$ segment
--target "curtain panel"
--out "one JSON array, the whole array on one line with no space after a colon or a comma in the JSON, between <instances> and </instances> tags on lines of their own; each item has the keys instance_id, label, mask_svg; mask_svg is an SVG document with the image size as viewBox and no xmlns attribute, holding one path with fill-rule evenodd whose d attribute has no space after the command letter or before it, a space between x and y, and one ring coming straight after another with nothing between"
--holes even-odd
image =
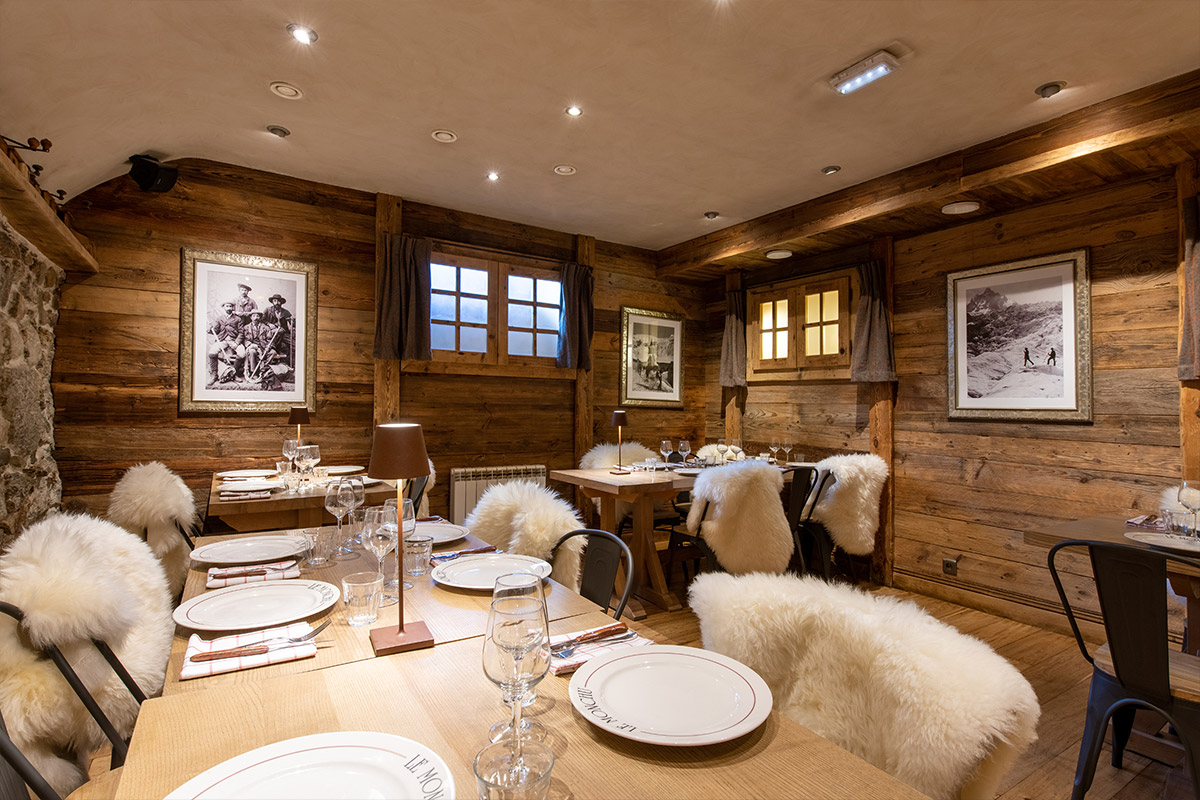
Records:
<instances>
[{"instance_id":1,"label":"curtain panel","mask_svg":"<svg viewBox=\"0 0 1200 800\"><path fill-rule=\"evenodd\" d=\"M850 374L852 382L892 382L897 380L892 342L891 321L886 305L885 267L880 261L870 261L858 266L861 289L857 306Z\"/></svg>"},{"instance_id":2,"label":"curtain panel","mask_svg":"<svg viewBox=\"0 0 1200 800\"><path fill-rule=\"evenodd\" d=\"M741 289L726 291L726 313L722 344L719 380L720 385L724 387L743 387L747 385L746 374L747 357L746 330L747 317L745 292Z\"/></svg>"},{"instance_id":3,"label":"curtain panel","mask_svg":"<svg viewBox=\"0 0 1200 800\"><path fill-rule=\"evenodd\" d=\"M594 316L593 298L594 288L594 276L591 267L567 261L561 268L560 275L562 298L559 321L559 344L556 361L558 367L590 370L592 366L591 356Z\"/></svg>"},{"instance_id":4,"label":"curtain panel","mask_svg":"<svg viewBox=\"0 0 1200 800\"><path fill-rule=\"evenodd\" d=\"M373 358L384 360L414 359L419 360L431 360L432 354L430 340L431 241L423 238L389 235L387 239L387 257L385 266L377 277L376 296L376 322Z\"/></svg>"},{"instance_id":5,"label":"curtain panel","mask_svg":"<svg viewBox=\"0 0 1200 800\"><path fill-rule=\"evenodd\" d=\"M1182 269L1181 316L1181 328L1177 374L1180 381L1200 380L1200 195L1183 199L1184 248Z\"/></svg>"}]
</instances>

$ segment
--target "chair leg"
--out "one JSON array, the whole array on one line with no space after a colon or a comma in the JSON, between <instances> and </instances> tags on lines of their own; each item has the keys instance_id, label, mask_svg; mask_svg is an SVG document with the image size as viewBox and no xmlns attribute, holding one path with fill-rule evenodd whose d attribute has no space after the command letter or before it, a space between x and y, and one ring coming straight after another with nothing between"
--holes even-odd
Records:
<instances>
[{"instance_id":1,"label":"chair leg","mask_svg":"<svg viewBox=\"0 0 1200 800\"><path fill-rule=\"evenodd\" d=\"M1120 692L1113 692L1106 677L1099 670L1094 670L1090 687L1085 719L1085 725L1081 742L1071 800L1083 800L1094 779L1095 770L1103 744L1104 734L1108 724L1111 706L1120 696Z\"/></svg>"},{"instance_id":2,"label":"chair leg","mask_svg":"<svg viewBox=\"0 0 1200 800\"><path fill-rule=\"evenodd\" d=\"M1130 738L1135 715L1137 710L1135 706L1127 705L1114 710L1111 718L1113 727L1112 740L1112 766L1117 769L1121 769L1123 764L1123 752Z\"/></svg>"}]
</instances>

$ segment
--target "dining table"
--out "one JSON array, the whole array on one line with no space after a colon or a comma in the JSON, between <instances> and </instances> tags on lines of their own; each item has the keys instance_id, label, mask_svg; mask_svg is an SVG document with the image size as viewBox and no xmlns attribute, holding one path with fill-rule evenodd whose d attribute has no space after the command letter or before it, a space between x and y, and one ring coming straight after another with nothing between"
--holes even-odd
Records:
<instances>
[{"instance_id":1,"label":"dining table","mask_svg":"<svg viewBox=\"0 0 1200 800\"><path fill-rule=\"evenodd\" d=\"M229 482L221 473L214 473L211 479L206 517L206 528L238 532L268 531L277 529L315 527L327 524L336 518L325 509L325 486L319 484L306 487L292 493L281 487L270 489L268 497L222 499L221 487ZM395 482L378 481L364 487L366 505L377 505L396 495ZM364 472L361 467L358 471L333 477L363 476Z\"/></svg>"}]
</instances>

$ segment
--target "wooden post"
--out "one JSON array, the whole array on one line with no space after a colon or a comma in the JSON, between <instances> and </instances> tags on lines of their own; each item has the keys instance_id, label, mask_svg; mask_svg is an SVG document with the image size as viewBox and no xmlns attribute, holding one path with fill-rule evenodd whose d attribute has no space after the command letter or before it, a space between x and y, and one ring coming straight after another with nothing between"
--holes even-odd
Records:
<instances>
[{"instance_id":1,"label":"wooden post","mask_svg":"<svg viewBox=\"0 0 1200 800\"><path fill-rule=\"evenodd\" d=\"M591 449L594 443L594 390L592 378L592 370L577 369L575 382L574 461L573 467L578 466L583 455ZM595 271L596 261L596 239L590 236L576 235L576 261L581 265L590 267ZM580 488L576 487L576 505L585 521L589 525L594 506Z\"/></svg>"},{"instance_id":2,"label":"wooden post","mask_svg":"<svg viewBox=\"0 0 1200 800\"><path fill-rule=\"evenodd\" d=\"M400 388L401 362L397 360L383 360L375 359L374 364L373 417L374 425L400 420ZM387 263L387 248L388 234L400 234L402 218L402 198L380 193L376 197L376 251L375 268L377 280Z\"/></svg>"},{"instance_id":3,"label":"wooden post","mask_svg":"<svg viewBox=\"0 0 1200 800\"><path fill-rule=\"evenodd\" d=\"M895 384L890 381L867 384L867 394L870 402L869 419L870 449L872 453L881 457L887 465L889 477L884 486L880 502L880 527L876 534L876 545L872 555L871 572L873 581L885 586L891 586L894 561L894 484L894 426ZM890 318L894 312L894 300L893 296L894 274L893 237L882 237L872 241L871 258L884 264L886 296L885 304Z\"/></svg>"},{"instance_id":4,"label":"wooden post","mask_svg":"<svg viewBox=\"0 0 1200 800\"><path fill-rule=\"evenodd\" d=\"M1200 380L1180 382L1180 433L1181 455L1181 480L1200 480ZM1183 200L1188 197L1195 197L1200 191L1200 164L1195 159L1177 165L1176 173L1179 226L1179 262L1177 275L1180 295L1180 336L1182 336L1182 315L1184 292L1184 277L1183 266L1185 227L1183 213Z\"/></svg>"},{"instance_id":5,"label":"wooden post","mask_svg":"<svg viewBox=\"0 0 1200 800\"><path fill-rule=\"evenodd\" d=\"M743 438L743 413L748 393L744 387L722 387L723 414L725 422L724 428L726 441L730 443ZM740 270L726 274L726 292L733 291L743 290L743 274ZM747 342L748 349L752 343Z\"/></svg>"}]
</instances>

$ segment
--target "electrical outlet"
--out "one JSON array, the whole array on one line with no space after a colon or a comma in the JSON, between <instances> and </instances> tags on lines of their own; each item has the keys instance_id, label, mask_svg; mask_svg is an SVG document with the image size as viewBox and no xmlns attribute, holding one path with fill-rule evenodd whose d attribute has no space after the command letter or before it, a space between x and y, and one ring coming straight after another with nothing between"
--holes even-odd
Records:
<instances>
[{"instance_id":1,"label":"electrical outlet","mask_svg":"<svg viewBox=\"0 0 1200 800\"><path fill-rule=\"evenodd\" d=\"M957 559L949 559L947 558L942 560L942 570L945 575L953 576L957 576L958 563Z\"/></svg>"}]
</instances>

